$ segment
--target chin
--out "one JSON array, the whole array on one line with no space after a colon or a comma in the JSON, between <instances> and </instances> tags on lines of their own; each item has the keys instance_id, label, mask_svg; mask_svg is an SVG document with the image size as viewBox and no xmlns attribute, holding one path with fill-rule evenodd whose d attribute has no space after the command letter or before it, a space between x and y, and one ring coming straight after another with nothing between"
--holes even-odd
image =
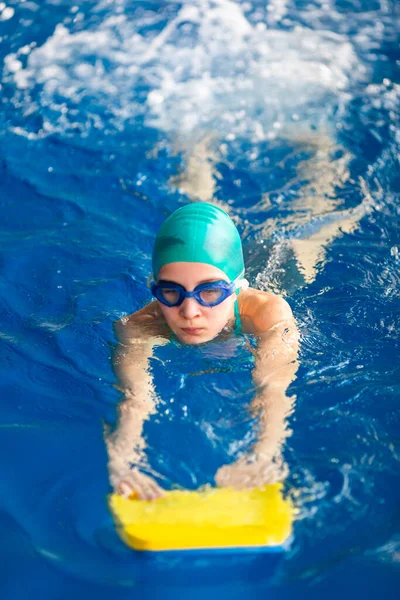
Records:
<instances>
[{"instance_id":1,"label":"chin","mask_svg":"<svg viewBox=\"0 0 400 600\"><path fill-rule=\"evenodd\" d=\"M179 338L179 340L183 343L187 345L198 345L203 344L209 342L217 337L218 333L210 334L210 332L204 332L196 334L192 334L179 331L179 333L175 331L175 335Z\"/></svg>"},{"instance_id":2,"label":"chin","mask_svg":"<svg viewBox=\"0 0 400 600\"><path fill-rule=\"evenodd\" d=\"M187 345L199 345L205 343L206 343L212 339L214 339L207 336L199 336L195 338L191 336L182 334L181 335L177 335L177 336L181 342Z\"/></svg>"}]
</instances>

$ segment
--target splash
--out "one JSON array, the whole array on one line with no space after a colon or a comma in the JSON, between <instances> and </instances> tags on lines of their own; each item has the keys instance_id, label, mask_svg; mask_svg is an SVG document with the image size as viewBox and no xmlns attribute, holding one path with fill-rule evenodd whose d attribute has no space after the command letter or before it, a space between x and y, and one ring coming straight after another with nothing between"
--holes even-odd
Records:
<instances>
[{"instance_id":1,"label":"splash","mask_svg":"<svg viewBox=\"0 0 400 600\"><path fill-rule=\"evenodd\" d=\"M304 128L326 126L332 111L347 101L350 75L352 79L364 74L348 36L297 25L288 30L276 29L270 13L264 21L250 18L249 3L242 4L229 0L197 0L177 5L170 11L138 9L131 15L126 2L99 2L89 15L74 9L70 22L58 23L53 34L39 47L23 47L5 58L6 75L14 84L16 97L26 111L41 112L44 119L42 133L79 131L83 136L92 128L103 130L111 125L120 131L132 119L143 117L146 124L177 138L198 140L205 133L216 133L219 139L232 140L237 136L256 141L274 138L285 126L301 123ZM275 17L286 14L283 3Z\"/></svg>"}]
</instances>

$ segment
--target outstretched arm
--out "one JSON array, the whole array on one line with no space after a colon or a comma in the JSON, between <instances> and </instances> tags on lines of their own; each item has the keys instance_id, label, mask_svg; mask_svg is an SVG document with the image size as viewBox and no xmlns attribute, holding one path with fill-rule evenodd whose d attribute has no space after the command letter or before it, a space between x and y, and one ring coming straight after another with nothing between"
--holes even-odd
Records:
<instances>
[{"instance_id":1,"label":"outstretched arm","mask_svg":"<svg viewBox=\"0 0 400 600\"><path fill-rule=\"evenodd\" d=\"M259 439L254 448L254 452L260 461L268 461L279 455L283 444L289 433L287 419L292 412L294 399L286 395L287 388L294 379L298 366L299 334L293 316L289 317L275 323L265 334L261 334L258 338L258 346L256 352L256 360L253 372L253 380L257 387L257 391L252 403L252 407L259 415L261 427L261 433Z\"/></svg>"},{"instance_id":2,"label":"outstretched arm","mask_svg":"<svg viewBox=\"0 0 400 600\"><path fill-rule=\"evenodd\" d=\"M286 396L286 390L295 377L298 366L298 358L299 335L290 307L281 297L270 297L264 304L259 296L256 300L252 319L254 332L257 336L258 343L255 353L255 365L252 375L257 390L250 408L259 416L260 430L258 440L254 446L251 455L245 456L231 465L224 466L217 472L216 481L220 486L252 487L283 478L284 467L281 455L282 446L289 433L287 418L292 412L294 399Z\"/></svg>"},{"instance_id":3,"label":"outstretched arm","mask_svg":"<svg viewBox=\"0 0 400 600\"><path fill-rule=\"evenodd\" d=\"M156 410L156 397L151 374L149 370L149 359L152 355L155 346L164 344L167 340L158 336L149 336L149 331L133 318L119 321L115 324L116 337L120 341L113 356L113 365L118 381L118 389L124 394L119 407L118 423L116 430L111 433L106 433L106 441L109 458L108 466L111 483L115 490L129 496L134 490L142 499L154 499L162 494L162 490L154 480L140 471L137 466L142 461L145 444L142 434L144 421Z\"/></svg>"}]
</instances>

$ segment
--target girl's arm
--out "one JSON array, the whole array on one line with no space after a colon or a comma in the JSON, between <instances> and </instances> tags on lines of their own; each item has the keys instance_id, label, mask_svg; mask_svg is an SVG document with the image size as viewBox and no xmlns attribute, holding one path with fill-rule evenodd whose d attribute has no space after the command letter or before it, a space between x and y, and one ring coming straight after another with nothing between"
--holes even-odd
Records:
<instances>
[{"instance_id":1,"label":"girl's arm","mask_svg":"<svg viewBox=\"0 0 400 600\"><path fill-rule=\"evenodd\" d=\"M289 318L278 322L266 333L259 336L255 366L253 372L253 380L258 388L251 406L258 413L261 426L261 432L258 441L255 445L253 451L260 461L270 461L279 456L283 443L290 433L288 426L287 418L293 411L294 398L286 395L287 388L294 379L298 366L299 334L293 318Z\"/></svg>"},{"instance_id":2,"label":"girl's arm","mask_svg":"<svg viewBox=\"0 0 400 600\"><path fill-rule=\"evenodd\" d=\"M220 486L252 487L283 478L284 466L281 454L282 445L289 434L287 419L293 409L294 398L286 396L286 390L295 377L298 365L299 334L289 305L281 298L277 296L257 294L252 303L251 324L252 332L257 335L258 343L255 352L255 364L252 375L257 390L250 407L258 415L261 428L258 439L252 450L251 455L243 457L233 464L222 467L216 474L216 481Z\"/></svg>"},{"instance_id":3,"label":"girl's arm","mask_svg":"<svg viewBox=\"0 0 400 600\"><path fill-rule=\"evenodd\" d=\"M124 394L119 407L118 423L116 430L111 433L106 433L106 442L109 458L108 466L111 483L115 490L126 495L136 492L142 499L153 499L163 494L162 490L154 480L140 471L137 466L132 468L131 464L138 465L143 462L145 443L142 435L144 422L150 415L156 411L156 397L151 374L149 370L149 359L152 355L154 347L165 344L167 340L159 336L149 334L149 329L144 327L139 312L139 319L134 315L129 318L122 319L115 324L116 336L120 343L117 347L113 356L113 365L118 381L118 389Z\"/></svg>"}]
</instances>

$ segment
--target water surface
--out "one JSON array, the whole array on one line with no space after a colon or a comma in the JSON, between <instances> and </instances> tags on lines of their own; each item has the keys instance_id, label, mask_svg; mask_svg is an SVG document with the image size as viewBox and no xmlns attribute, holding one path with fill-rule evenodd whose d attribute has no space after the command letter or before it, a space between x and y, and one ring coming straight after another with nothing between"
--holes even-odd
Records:
<instances>
[{"instance_id":1,"label":"water surface","mask_svg":"<svg viewBox=\"0 0 400 600\"><path fill-rule=\"evenodd\" d=\"M1 102L0 127L1 209L1 420L2 474L1 512L2 598L83 598L91 592L99 598L184 597L282 598L354 596L394 598L399 581L399 278L399 86L398 15L395 1L328 2L197 0L189 2L68 1L18 2L0 2ZM131 553L117 538L106 504L108 485L102 423L115 420L118 395L109 359L115 344L111 323L149 301L148 280L153 236L167 215L187 201L212 199L231 212L243 237L249 279L254 286L284 294L294 310L302 335L301 368L288 393L296 396L296 410L289 422L293 432L284 449L290 472L287 484L299 509L293 544L278 569L261 556L147 560ZM193 487L211 480L216 467L251 443L251 426L245 406L251 396L251 363L244 347L233 341L195 353L186 348L164 347L153 367L160 398L160 415L147 425L150 461L167 482Z\"/></svg>"}]
</instances>

